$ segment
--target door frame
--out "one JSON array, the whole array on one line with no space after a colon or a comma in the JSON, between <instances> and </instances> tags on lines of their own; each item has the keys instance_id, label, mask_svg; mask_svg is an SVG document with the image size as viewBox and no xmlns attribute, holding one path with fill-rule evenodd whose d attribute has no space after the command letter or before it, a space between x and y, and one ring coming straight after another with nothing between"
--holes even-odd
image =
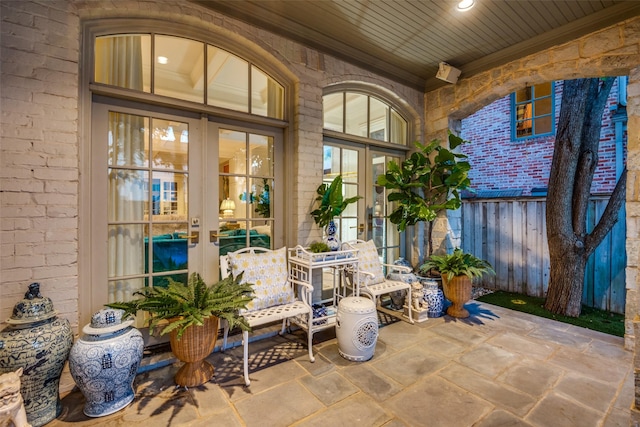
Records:
<instances>
[{"instance_id":1,"label":"door frame","mask_svg":"<svg viewBox=\"0 0 640 427\"><path fill-rule=\"evenodd\" d=\"M84 257L87 285L79 287L81 314L79 320L87 322L92 313L104 307L108 300L108 265L105 261L105 256L108 252L108 240L106 230L108 222L107 197L99 197L95 195L108 193L107 164L107 145L104 136L108 134L108 112L113 111L159 119L189 122L189 137L188 202L187 219L189 232L200 231L200 243L188 245L188 273L199 272L208 284L219 280L218 249L209 243L209 230L218 226L218 167L208 167L212 162L217 165L218 153L218 136L217 129L222 128L244 132L272 136L274 143L274 160L280 167L274 167L274 179L279 188L273 199L273 215L274 221L272 247L284 246L286 231L283 222L285 209L284 196L289 184L285 180L284 136L285 128L278 126L274 127L221 118L211 115L163 107L110 97L95 96L91 104L90 133L83 156L85 163L85 179L81 180L82 214L80 218L83 244L87 249ZM145 345L152 345L166 341L166 337L156 338L149 335L148 330L144 328ZM196 224L191 218L197 218Z\"/></svg>"}]
</instances>

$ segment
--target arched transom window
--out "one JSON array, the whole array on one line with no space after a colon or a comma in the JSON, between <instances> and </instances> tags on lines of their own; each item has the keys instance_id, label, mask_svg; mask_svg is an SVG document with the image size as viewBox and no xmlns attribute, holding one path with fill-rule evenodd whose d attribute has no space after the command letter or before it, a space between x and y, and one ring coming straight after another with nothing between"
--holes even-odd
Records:
<instances>
[{"instance_id":1,"label":"arched transom window","mask_svg":"<svg viewBox=\"0 0 640 427\"><path fill-rule=\"evenodd\" d=\"M218 47L195 40L174 36L155 34L119 34L96 37L94 49L94 82L130 89L242 112L278 119L284 119L284 87L254 65L245 60Z\"/></svg>"},{"instance_id":2,"label":"arched transom window","mask_svg":"<svg viewBox=\"0 0 640 427\"><path fill-rule=\"evenodd\" d=\"M386 142L406 145L407 135L407 120L394 108L388 103L378 98L368 94L351 91L345 91L323 95L323 103L324 129Z\"/></svg>"}]
</instances>

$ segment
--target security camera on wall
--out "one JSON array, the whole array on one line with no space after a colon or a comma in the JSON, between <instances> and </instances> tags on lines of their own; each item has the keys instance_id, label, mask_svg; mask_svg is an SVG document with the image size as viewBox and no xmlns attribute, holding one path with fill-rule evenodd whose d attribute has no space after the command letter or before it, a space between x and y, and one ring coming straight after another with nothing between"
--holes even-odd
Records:
<instances>
[{"instance_id":1,"label":"security camera on wall","mask_svg":"<svg viewBox=\"0 0 640 427\"><path fill-rule=\"evenodd\" d=\"M462 71L444 62L440 62L438 71L436 75L436 78L440 79L447 82L454 84L457 82L458 78Z\"/></svg>"}]
</instances>

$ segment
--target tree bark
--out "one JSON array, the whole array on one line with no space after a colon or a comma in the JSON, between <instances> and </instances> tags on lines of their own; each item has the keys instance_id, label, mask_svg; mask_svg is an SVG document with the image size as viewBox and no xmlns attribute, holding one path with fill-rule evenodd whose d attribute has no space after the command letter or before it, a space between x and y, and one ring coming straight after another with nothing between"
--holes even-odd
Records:
<instances>
[{"instance_id":1,"label":"tree bark","mask_svg":"<svg viewBox=\"0 0 640 427\"><path fill-rule=\"evenodd\" d=\"M553 286L550 283L545 304L545 308L553 313L574 317L579 317L581 310L581 304L586 263L588 259L577 251L570 251L564 254L563 263L551 263L550 270L550 277L554 277Z\"/></svg>"},{"instance_id":2,"label":"tree bark","mask_svg":"<svg viewBox=\"0 0 640 427\"><path fill-rule=\"evenodd\" d=\"M587 233L586 219L592 181L598 162L598 150L603 113L614 78L603 79L591 78L565 81L548 186L546 221L550 263L550 278L545 308L553 313L576 317L580 316L585 269L588 258L602 241L617 221L619 209L624 199L624 189L626 181L626 171L619 181L601 218L591 234Z\"/></svg>"}]
</instances>

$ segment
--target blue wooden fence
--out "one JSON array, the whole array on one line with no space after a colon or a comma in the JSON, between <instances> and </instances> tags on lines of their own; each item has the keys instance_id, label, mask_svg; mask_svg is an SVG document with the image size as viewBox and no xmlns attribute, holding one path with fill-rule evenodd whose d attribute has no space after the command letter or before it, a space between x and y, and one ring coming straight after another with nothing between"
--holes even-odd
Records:
<instances>
[{"instance_id":1,"label":"blue wooden fence","mask_svg":"<svg viewBox=\"0 0 640 427\"><path fill-rule=\"evenodd\" d=\"M548 287L550 266L546 233L546 198L507 198L495 199L465 200L462 207L462 248L490 262L494 266L497 275L483 278L484 285L489 288L521 293L528 295L544 297ZM624 206L619 213L619 220L589 260L586 268L583 301L584 305L622 314L625 312L625 277L626 255L625 247L626 237ZM591 230L604 211L608 197L593 197L590 202L588 214L588 229Z\"/></svg>"}]
</instances>

